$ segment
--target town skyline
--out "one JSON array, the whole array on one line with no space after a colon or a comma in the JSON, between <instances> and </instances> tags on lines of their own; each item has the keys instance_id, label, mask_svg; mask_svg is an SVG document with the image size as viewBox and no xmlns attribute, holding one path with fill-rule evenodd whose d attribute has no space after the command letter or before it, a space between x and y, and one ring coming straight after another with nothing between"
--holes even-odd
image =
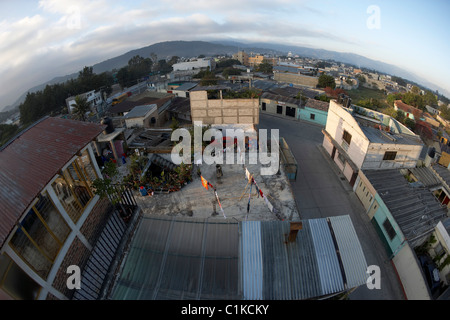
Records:
<instances>
[{"instance_id":1,"label":"town skyline","mask_svg":"<svg viewBox=\"0 0 450 320\"><path fill-rule=\"evenodd\" d=\"M57 77L77 72L83 68L152 43L177 40L198 40L207 41L220 39L247 42L268 42L330 50L340 52L351 52L369 58L398 66L446 90L445 95L450 92L446 79L446 71L450 70L449 62L444 57L449 45L441 40L445 38L449 23L444 16L449 6L444 0L425 4L418 1L400 1L393 3L382 1L375 3L365 1L337 3L333 1L320 2L283 0L277 1L250 1L243 3L231 1L226 3L197 1L188 5L180 1L160 1L147 4L141 1L96 1L82 2L46 0L40 1L24 1L0 4L1 12L8 12L7 16L0 19L3 30L0 34L3 49L0 54L2 80L1 105L5 106L12 103L29 88ZM422 18L423 23L414 23Z\"/></svg>"}]
</instances>

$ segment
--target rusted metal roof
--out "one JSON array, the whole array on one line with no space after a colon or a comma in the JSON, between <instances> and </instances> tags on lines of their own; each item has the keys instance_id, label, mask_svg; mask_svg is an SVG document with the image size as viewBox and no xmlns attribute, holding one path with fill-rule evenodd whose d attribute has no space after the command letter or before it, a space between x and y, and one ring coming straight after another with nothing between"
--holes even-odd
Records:
<instances>
[{"instance_id":1,"label":"rusted metal roof","mask_svg":"<svg viewBox=\"0 0 450 320\"><path fill-rule=\"evenodd\" d=\"M22 214L42 190L66 163L90 142L101 133L105 126L98 124L58 118L46 117L37 122L17 136L0 150L0 248Z\"/></svg>"}]
</instances>

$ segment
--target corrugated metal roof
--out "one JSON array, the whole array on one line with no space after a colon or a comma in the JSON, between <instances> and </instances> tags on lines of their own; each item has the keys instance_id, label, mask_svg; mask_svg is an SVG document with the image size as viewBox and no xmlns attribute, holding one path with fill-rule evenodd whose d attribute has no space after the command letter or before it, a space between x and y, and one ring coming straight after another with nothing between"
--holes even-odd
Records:
<instances>
[{"instance_id":1,"label":"corrugated metal roof","mask_svg":"<svg viewBox=\"0 0 450 320\"><path fill-rule=\"evenodd\" d=\"M409 169L414 176L426 187L430 188L442 185L442 183L439 179L429 167L418 167L414 168Z\"/></svg>"},{"instance_id":2,"label":"corrugated metal roof","mask_svg":"<svg viewBox=\"0 0 450 320\"><path fill-rule=\"evenodd\" d=\"M312 231L312 236L317 260L320 277L320 281L322 289L322 293L325 295L337 292L344 290L344 284L336 250L328 224L328 222L324 219L309 219L309 225Z\"/></svg>"},{"instance_id":3,"label":"corrugated metal roof","mask_svg":"<svg viewBox=\"0 0 450 320\"><path fill-rule=\"evenodd\" d=\"M365 284L366 261L350 218L346 216L329 220L333 226L333 235L326 218L303 221L303 228L299 230L295 242L286 243L291 224L286 221L250 221L234 222L223 220L200 220L188 218L154 217L144 217L131 243L129 252L113 290L112 299L220 299L285 300L309 299L339 292L348 288ZM348 286L344 286L343 273L347 280ZM341 264L337 255L340 251Z\"/></svg>"},{"instance_id":4,"label":"corrugated metal roof","mask_svg":"<svg viewBox=\"0 0 450 320\"><path fill-rule=\"evenodd\" d=\"M127 119L144 117L148 114L152 113L157 110L157 105L155 104L150 104L148 105L140 105L135 107L123 117L125 118L123 119Z\"/></svg>"},{"instance_id":5,"label":"corrugated metal roof","mask_svg":"<svg viewBox=\"0 0 450 320\"><path fill-rule=\"evenodd\" d=\"M35 124L22 133L0 151L0 218L2 222L0 226L0 247L14 227L18 219L39 193L67 162L98 135L106 127L99 124L56 118L48 117Z\"/></svg>"},{"instance_id":6,"label":"corrugated metal roof","mask_svg":"<svg viewBox=\"0 0 450 320\"><path fill-rule=\"evenodd\" d=\"M263 299L263 290L262 286L263 282L263 266L261 242L261 224L257 221L249 221L242 224L242 237L241 246L242 268L243 290L244 298L250 300L259 300Z\"/></svg>"},{"instance_id":7,"label":"corrugated metal roof","mask_svg":"<svg viewBox=\"0 0 450 320\"><path fill-rule=\"evenodd\" d=\"M367 270L367 265L362 248L359 242L354 240L357 236L349 215L344 216L330 217L329 219L335 236L345 273L347 287L352 288L366 282L368 277Z\"/></svg>"},{"instance_id":8,"label":"corrugated metal roof","mask_svg":"<svg viewBox=\"0 0 450 320\"><path fill-rule=\"evenodd\" d=\"M433 229L439 219L446 216L447 210L443 208L432 192L427 189L415 187L404 178L399 169L389 169L385 170L363 170L363 173L367 178L380 196L397 223L405 237L411 239L418 235L423 234Z\"/></svg>"}]
</instances>

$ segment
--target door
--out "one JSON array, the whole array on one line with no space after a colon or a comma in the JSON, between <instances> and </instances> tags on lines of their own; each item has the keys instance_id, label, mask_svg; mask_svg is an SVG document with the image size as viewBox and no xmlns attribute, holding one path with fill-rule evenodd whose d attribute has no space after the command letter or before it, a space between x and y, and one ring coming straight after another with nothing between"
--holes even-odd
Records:
<instances>
[{"instance_id":1,"label":"door","mask_svg":"<svg viewBox=\"0 0 450 320\"><path fill-rule=\"evenodd\" d=\"M353 172L350 182L350 185L353 187L357 178L357 172Z\"/></svg>"},{"instance_id":2,"label":"door","mask_svg":"<svg viewBox=\"0 0 450 320\"><path fill-rule=\"evenodd\" d=\"M333 147L332 153L331 154L331 158L334 160L335 155L336 151L336 147Z\"/></svg>"}]
</instances>

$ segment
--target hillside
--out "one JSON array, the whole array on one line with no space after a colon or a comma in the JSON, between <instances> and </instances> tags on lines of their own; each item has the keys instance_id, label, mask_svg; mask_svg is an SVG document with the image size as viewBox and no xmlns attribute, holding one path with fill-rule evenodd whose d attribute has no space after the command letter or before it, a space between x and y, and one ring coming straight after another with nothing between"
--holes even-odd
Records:
<instances>
[{"instance_id":1,"label":"hillside","mask_svg":"<svg viewBox=\"0 0 450 320\"><path fill-rule=\"evenodd\" d=\"M133 56L139 55L143 57L148 57L153 53L157 54L158 59L164 59L171 56L176 56L189 58L198 56L202 54L207 56L233 54L240 50L251 52L266 54L285 54L290 51L295 54L305 57L327 60L332 60L350 64L375 70L380 72L398 76L422 84L427 87L433 88L437 87L429 83L404 70L393 65L369 59L359 55L351 53L346 53L296 46L268 43L243 43L232 41L213 41L209 42L201 41L168 41L154 44L141 48L130 51L116 57L103 61L92 66L95 73L100 73L120 68L126 65ZM27 92L35 92L39 90L43 90L47 84L51 84L60 83L77 77L78 71L75 73L55 78L47 82L31 88L21 95L15 103L1 111L10 110L20 105L25 99ZM442 92L446 91L438 88Z\"/></svg>"}]
</instances>

